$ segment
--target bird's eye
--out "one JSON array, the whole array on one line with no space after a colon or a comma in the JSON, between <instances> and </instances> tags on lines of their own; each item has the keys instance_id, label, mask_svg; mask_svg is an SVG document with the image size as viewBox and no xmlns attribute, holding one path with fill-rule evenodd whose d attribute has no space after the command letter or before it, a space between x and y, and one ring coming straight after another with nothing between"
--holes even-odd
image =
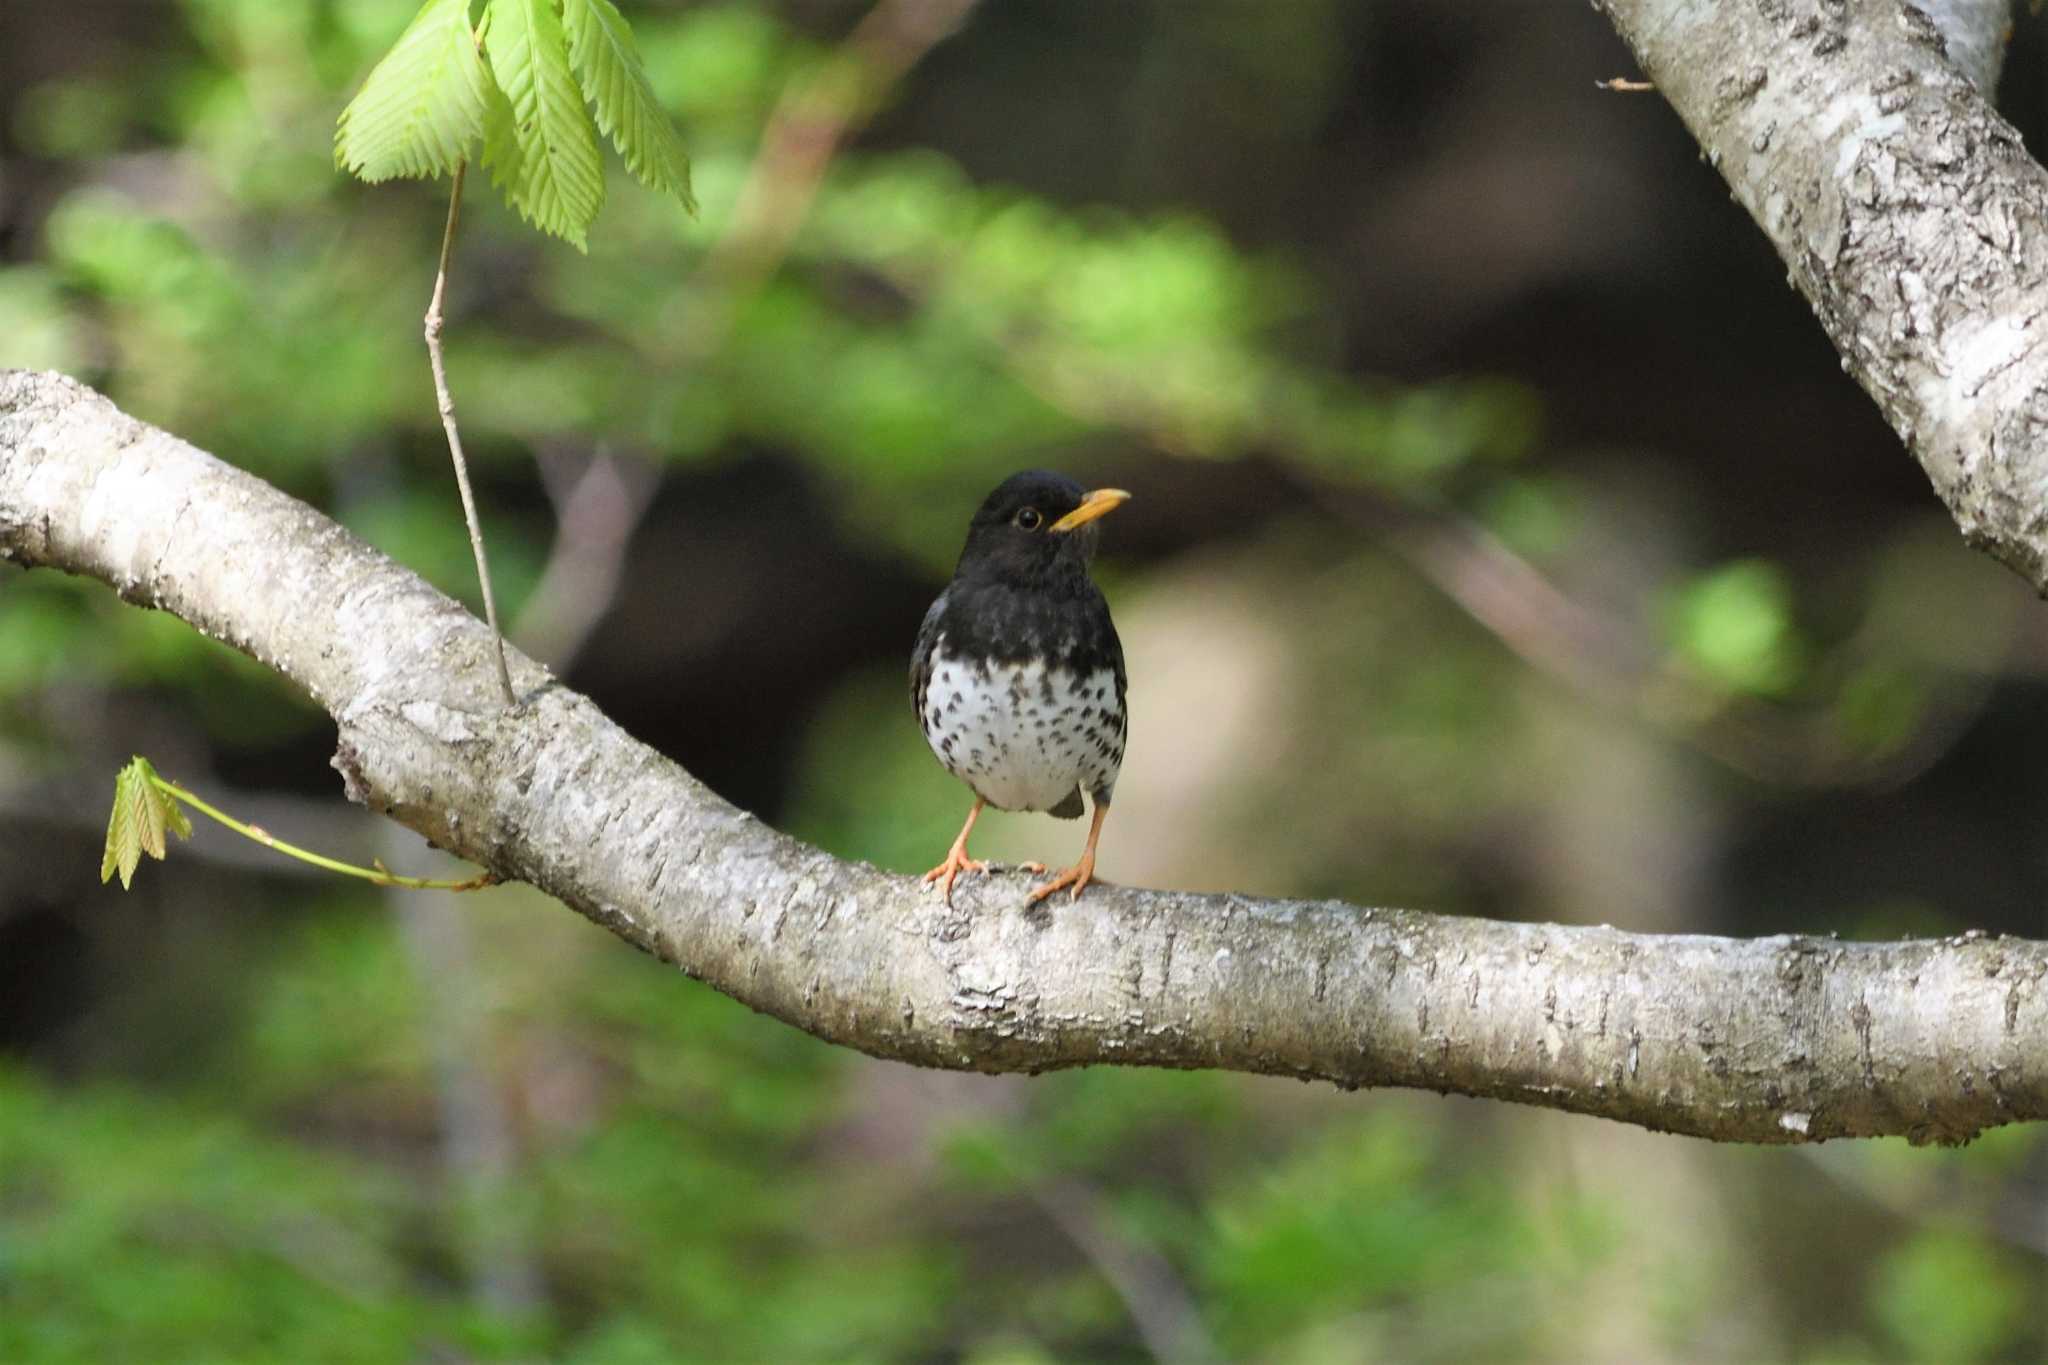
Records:
<instances>
[{"instance_id":1,"label":"bird's eye","mask_svg":"<svg viewBox=\"0 0 2048 1365\"><path fill-rule=\"evenodd\" d=\"M1033 507L1025 507L1016 514L1014 520L1016 525L1027 531L1032 531L1038 529L1042 522L1041 514Z\"/></svg>"}]
</instances>

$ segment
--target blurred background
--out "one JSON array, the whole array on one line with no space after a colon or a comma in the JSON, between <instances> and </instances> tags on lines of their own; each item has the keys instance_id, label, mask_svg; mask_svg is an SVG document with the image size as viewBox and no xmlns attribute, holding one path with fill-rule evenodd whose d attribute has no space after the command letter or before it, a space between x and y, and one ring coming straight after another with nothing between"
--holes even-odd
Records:
<instances>
[{"instance_id":1,"label":"blurred background","mask_svg":"<svg viewBox=\"0 0 2048 1365\"><path fill-rule=\"evenodd\" d=\"M1745 218L1657 96L1596 90L1633 66L1590 8L1525 0L782 0L639 3L624 6L696 160L697 220L618 174L585 256L524 229L475 177L455 257L447 347L503 605L522 644L733 801L840 854L915 873L941 858L968 800L927 754L905 700L907 651L981 494L1018 467L1131 488L1098 565L1130 654L1132 738L1100 871L1117 881L1714 934L2048 934L2048 617L2013 575L1968 549ZM210 827L123 894L94 880L113 774L130 752L286 839L422 872L436 855L342 799L326 716L254 664L91 583L0 575L0 1360L561 1360L2036 1361L2048 1354L2048 1143L2012 1128L1953 1152L1880 1141L1801 1150L1733 1149L1499 1104L1214 1075L1106 1070L1002 1080L922 1072L831 1049L706 990L521 887L471 897L391 896L314 875ZM0 364L63 368L139 415L312 501L461 599L478 600L419 335L447 186L360 186L331 166L334 116L415 8L411 0L10 0L0 18ZM2001 100L2037 149L2048 132L2043 21L2021 18ZM1041 817L993 816L976 835L984 855L1070 860L1082 830Z\"/></svg>"}]
</instances>

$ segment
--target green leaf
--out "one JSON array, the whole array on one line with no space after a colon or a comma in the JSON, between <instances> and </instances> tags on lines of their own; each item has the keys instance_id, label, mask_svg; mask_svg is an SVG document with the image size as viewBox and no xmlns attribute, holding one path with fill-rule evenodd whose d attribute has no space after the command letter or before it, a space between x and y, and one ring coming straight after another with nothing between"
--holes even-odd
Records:
<instances>
[{"instance_id":1,"label":"green leaf","mask_svg":"<svg viewBox=\"0 0 2048 1365\"><path fill-rule=\"evenodd\" d=\"M137 758L131 764L131 770L135 770L139 765L144 774L132 787L132 798L138 809L134 824L140 849L158 860L164 859L167 852L165 837L167 822L164 812L165 799L148 780L146 761Z\"/></svg>"},{"instance_id":2,"label":"green leaf","mask_svg":"<svg viewBox=\"0 0 2048 1365\"><path fill-rule=\"evenodd\" d=\"M554 0L490 0L486 52L506 102L492 107L485 131L484 162L515 208L532 224L585 250L585 235L605 196L597 131L571 71L566 36Z\"/></svg>"},{"instance_id":3,"label":"green leaf","mask_svg":"<svg viewBox=\"0 0 2048 1365\"><path fill-rule=\"evenodd\" d=\"M118 869L124 890L128 889L140 856L140 842L137 832L139 809L135 799L137 783L133 764L117 774L116 787L100 874L103 885Z\"/></svg>"},{"instance_id":4,"label":"green leaf","mask_svg":"<svg viewBox=\"0 0 2048 1365\"><path fill-rule=\"evenodd\" d=\"M594 108L598 126L610 137L630 172L650 189L673 196L688 212L696 209L689 182L689 161L674 125L658 101L647 76L629 26L611 0L561 0L571 59L582 91Z\"/></svg>"},{"instance_id":5,"label":"green leaf","mask_svg":"<svg viewBox=\"0 0 2048 1365\"><path fill-rule=\"evenodd\" d=\"M188 818L171 797L157 785L155 772L146 759L136 755L118 775L100 875L103 884L118 870L124 890L128 890L143 851L161 861L167 856L166 830L188 838L193 831Z\"/></svg>"},{"instance_id":6,"label":"green leaf","mask_svg":"<svg viewBox=\"0 0 2048 1365\"><path fill-rule=\"evenodd\" d=\"M387 55L374 68L338 120L335 143L336 164L373 183L396 177L428 178L453 172L484 132L487 99L491 85L468 20L471 0L427 0Z\"/></svg>"},{"instance_id":7,"label":"green leaf","mask_svg":"<svg viewBox=\"0 0 2048 1365\"><path fill-rule=\"evenodd\" d=\"M152 785L152 789L160 800L168 829L182 839L189 839L193 832L193 826L181 805L167 794Z\"/></svg>"}]
</instances>

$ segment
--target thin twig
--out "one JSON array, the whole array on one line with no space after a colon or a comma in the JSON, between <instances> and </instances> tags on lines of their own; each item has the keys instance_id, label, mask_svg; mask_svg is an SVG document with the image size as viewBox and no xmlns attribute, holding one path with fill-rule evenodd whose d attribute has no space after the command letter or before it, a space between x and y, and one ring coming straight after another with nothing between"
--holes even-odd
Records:
<instances>
[{"instance_id":1,"label":"thin twig","mask_svg":"<svg viewBox=\"0 0 2048 1365\"><path fill-rule=\"evenodd\" d=\"M425 335L436 392L438 409L447 439L480 582L486 617L495 645L496 671L507 706L517 706L517 698L510 678L503 634L500 630L485 548L446 376L441 340L444 323L443 302L454 240L457 230L466 163L458 163L454 172L450 203L433 293L425 319Z\"/></svg>"},{"instance_id":2,"label":"thin twig","mask_svg":"<svg viewBox=\"0 0 2048 1365\"><path fill-rule=\"evenodd\" d=\"M151 772L148 780L158 789L232 830L270 849L314 866L388 887L455 891L459 892L485 889L499 883L498 876L487 871L466 879L430 879L394 874L380 864L373 867L362 867L326 857L276 838L260 827L245 823L223 812L188 790Z\"/></svg>"}]
</instances>

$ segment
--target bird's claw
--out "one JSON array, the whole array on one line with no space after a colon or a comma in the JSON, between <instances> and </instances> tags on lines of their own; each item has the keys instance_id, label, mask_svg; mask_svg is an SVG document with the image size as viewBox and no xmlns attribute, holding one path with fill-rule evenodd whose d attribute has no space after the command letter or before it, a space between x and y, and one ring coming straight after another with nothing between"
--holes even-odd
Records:
<instances>
[{"instance_id":1,"label":"bird's claw","mask_svg":"<svg viewBox=\"0 0 2048 1365\"><path fill-rule=\"evenodd\" d=\"M985 861L968 858L963 848L956 846L949 853L946 860L923 875L922 882L927 885L942 879L942 892L945 905L951 907L951 894L955 879L963 871L986 875L990 865Z\"/></svg>"},{"instance_id":2,"label":"bird's claw","mask_svg":"<svg viewBox=\"0 0 2048 1365\"><path fill-rule=\"evenodd\" d=\"M1028 896L1028 903L1036 904L1064 888L1071 886L1070 902L1076 900L1092 879L1094 864L1093 857L1085 856L1081 862L1056 874L1049 880L1034 888ZM1038 871L1043 872L1043 868L1039 866Z\"/></svg>"}]
</instances>

